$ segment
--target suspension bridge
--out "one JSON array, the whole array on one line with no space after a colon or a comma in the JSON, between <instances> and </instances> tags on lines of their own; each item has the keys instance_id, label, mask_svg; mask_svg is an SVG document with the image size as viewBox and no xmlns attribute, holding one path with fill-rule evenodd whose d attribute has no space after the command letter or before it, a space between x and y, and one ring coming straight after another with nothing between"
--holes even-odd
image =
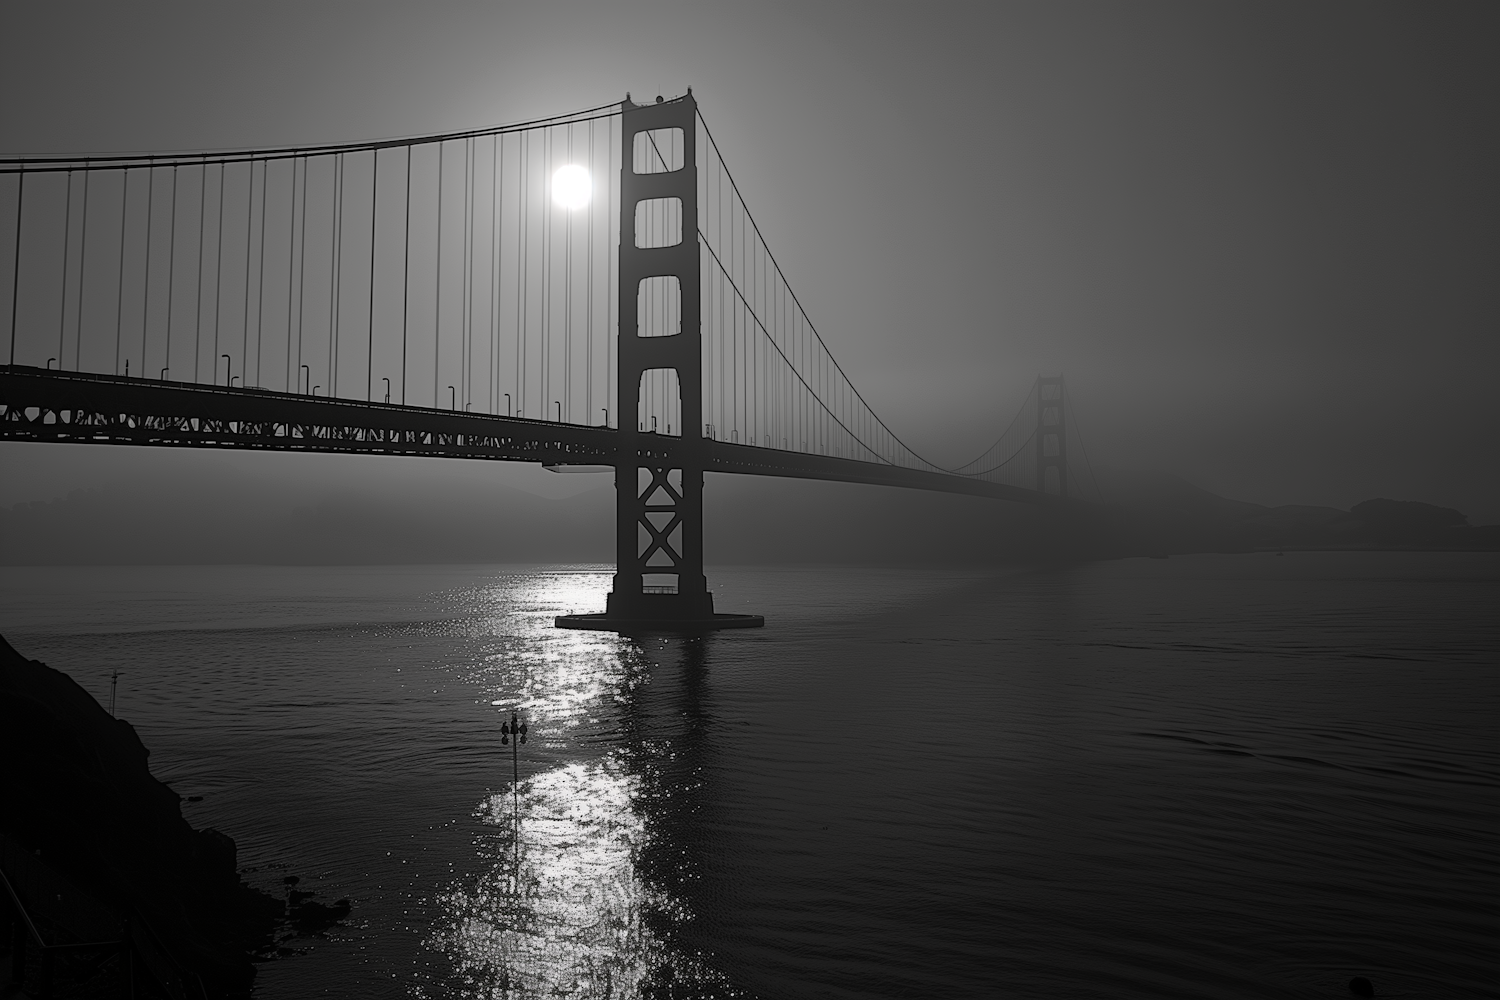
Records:
<instances>
[{"instance_id":1,"label":"suspension bridge","mask_svg":"<svg viewBox=\"0 0 1500 1000\"><path fill-rule=\"evenodd\" d=\"M617 497L617 569L605 613L559 617L558 626L628 630L740 627L763 624L760 616L716 614L703 571L703 473L718 472L869 483L1041 504L1065 502L1068 492L1066 400L1062 378L1038 378L1013 421L985 452L959 468L942 468L913 451L872 409L828 348L772 253L689 90L684 97L638 105L629 100L549 119L471 131L360 143L250 150L105 156L0 158L0 255L0 275L9 270L7 362L0 369L0 440L431 456L540 463L558 470L613 470Z\"/></svg>"}]
</instances>

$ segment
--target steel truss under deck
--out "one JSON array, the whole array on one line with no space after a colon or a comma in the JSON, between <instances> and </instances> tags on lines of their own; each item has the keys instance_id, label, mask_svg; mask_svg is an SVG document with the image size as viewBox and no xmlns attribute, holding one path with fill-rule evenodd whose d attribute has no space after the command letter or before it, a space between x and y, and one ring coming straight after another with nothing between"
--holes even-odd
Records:
<instances>
[{"instance_id":1,"label":"steel truss under deck","mask_svg":"<svg viewBox=\"0 0 1500 1000\"><path fill-rule=\"evenodd\" d=\"M0 370L0 440L89 443L427 456L536 462L547 464L612 464L618 447L613 430L527 419L470 414L388 404L312 397L255 389L227 388L12 367Z\"/></svg>"},{"instance_id":2,"label":"steel truss under deck","mask_svg":"<svg viewBox=\"0 0 1500 1000\"><path fill-rule=\"evenodd\" d=\"M383 403L366 403L251 388L230 388L15 366L0 366L0 441L30 441L57 444L116 444L268 451L342 451L353 454L390 454L562 465L616 466L620 434L612 429ZM902 487L1036 504L1061 504L1063 499L1015 486L935 472L703 439L706 455L704 471ZM636 456L642 468L681 468L682 437L636 434Z\"/></svg>"},{"instance_id":3,"label":"steel truss under deck","mask_svg":"<svg viewBox=\"0 0 1500 1000\"><path fill-rule=\"evenodd\" d=\"M527 462L548 465L617 465L620 435L610 428L283 393L270 390L216 387L15 366L0 366L0 441L17 441L420 456ZM1059 497L977 479L756 446L701 440L706 452L704 471L870 484L971 495L1029 503L1063 504ZM641 468L681 468L682 438L637 433L636 452Z\"/></svg>"}]
</instances>

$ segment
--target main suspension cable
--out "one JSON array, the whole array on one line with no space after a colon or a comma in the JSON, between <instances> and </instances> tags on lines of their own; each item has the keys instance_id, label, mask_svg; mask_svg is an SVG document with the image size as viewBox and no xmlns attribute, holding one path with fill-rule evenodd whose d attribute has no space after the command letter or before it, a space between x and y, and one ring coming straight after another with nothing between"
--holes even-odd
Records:
<instances>
[{"instance_id":1,"label":"main suspension cable","mask_svg":"<svg viewBox=\"0 0 1500 1000\"><path fill-rule=\"evenodd\" d=\"M909 445L886 424L865 398L840 364L817 329L771 250L749 208L745 199L730 171L701 111L698 114L698 119L719 163L720 169L729 182L734 195L738 200L742 211L753 229L754 233L792 302L801 316L808 330L814 337L828 359L853 395L863 406L865 410L892 439L898 445L919 462L933 470L952 473L956 470L943 467L931 461ZM958 467L960 469L978 462L1009 433L1008 429L997 441L973 460ZM800 372L798 376L828 414L833 415L827 404L801 377ZM874 450L835 416L841 426L864 447L873 452ZM774 345L775 341L761 323L759 317L755 316L757 323ZM724 266L719 260L717 254L709 247L722 272ZM1011 426L1020 418L1025 409L1024 404L1022 409L1013 420ZM706 247L709 242L699 230ZM790 366L795 373L797 368L787 359ZM746 308L754 316L754 312L746 302ZM730 277L730 285L734 285L734 279ZM735 286L736 294L739 295L739 288ZM779 345L777 353L782 353ZM742 303L744 298L740 295Z\"/></svg>"}]
</instances>

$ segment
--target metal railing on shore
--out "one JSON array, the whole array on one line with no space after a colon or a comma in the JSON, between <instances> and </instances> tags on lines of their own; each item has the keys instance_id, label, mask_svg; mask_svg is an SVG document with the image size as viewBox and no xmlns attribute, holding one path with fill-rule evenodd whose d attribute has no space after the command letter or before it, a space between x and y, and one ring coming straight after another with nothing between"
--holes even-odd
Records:
<instances>
[{"instance_id":1,"label":"metal railing on shore","mask_svg":"<svg viewBox=\"0 0 1500 1000\"><path fill-rule=\"evenodd\" d=\"M75 885L69 879L4 835L0 835L0 879L13 911L10 985L18 990L26 986L29 952L36 951L40 964L35 995L46 1000L53 995L58 959L90 952L103 955L100 965L117 955L123 959L123 976L127 994L134 995L138 972L170 1000L207 1000L202 982L174 960L146 919L136 912L122 915Z\"/></svg>"}]
</instances>

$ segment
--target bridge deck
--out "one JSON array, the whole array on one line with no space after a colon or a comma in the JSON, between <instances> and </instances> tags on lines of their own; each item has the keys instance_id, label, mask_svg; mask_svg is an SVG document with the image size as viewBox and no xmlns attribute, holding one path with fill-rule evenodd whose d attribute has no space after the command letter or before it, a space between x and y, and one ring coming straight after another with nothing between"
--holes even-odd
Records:
<instances>
[{"instance_id":1,"label":"bridge deck","mask_svg":"<svg viewBox=\"0 0 1500 1000\"><path fill-rule=\"evenodd\" d=\"M447 411L402 405L305 396L252 388L233 388L0 365L0 440L402 455L563 464L615 465L619 439L614 429L532 419ZM1027 503L1058 502L1058 498L1022 488L952 475L764 447L709 441L707 471L872 484L981 496ZM682 439L649 435L639 450L640 464L671 463Z\"/></svg>"}]
</instances>

